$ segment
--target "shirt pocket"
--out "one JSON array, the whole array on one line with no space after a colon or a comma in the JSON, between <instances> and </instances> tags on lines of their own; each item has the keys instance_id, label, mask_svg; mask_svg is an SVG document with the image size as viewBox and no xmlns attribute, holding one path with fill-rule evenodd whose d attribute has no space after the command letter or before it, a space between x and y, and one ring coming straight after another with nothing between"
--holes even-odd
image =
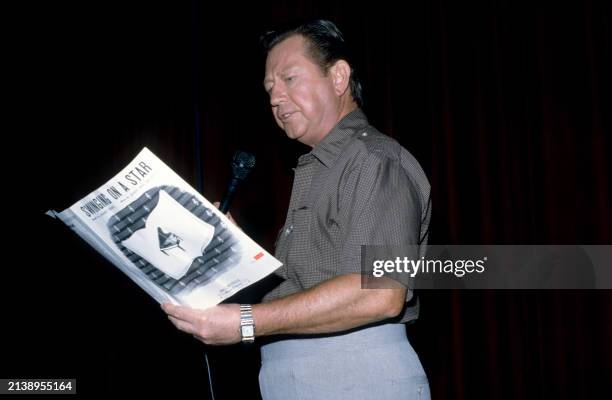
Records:
<instances>
[{"instance_id":1,"label":"shirt pocket","mask_svg":"<svg viewBox=\"0 0 612 400\"><path fill-rule=\"evenodd\" d=\"M292 214L291 223L285 227L284 235L286 235L287 257L287 265L292 274L303 273L305 268L307 268L314 256L311 251L311 238L310 238L312 227L312 209L306 206L298 207L292 210Z\"/></svg>"}]
</instances>

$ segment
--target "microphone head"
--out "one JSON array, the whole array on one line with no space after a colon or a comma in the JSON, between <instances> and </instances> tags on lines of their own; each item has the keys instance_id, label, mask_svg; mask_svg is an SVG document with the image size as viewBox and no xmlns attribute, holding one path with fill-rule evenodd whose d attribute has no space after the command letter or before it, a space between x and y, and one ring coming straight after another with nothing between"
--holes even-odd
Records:
<instances>
[{"instance_id":1,"label":"microphone head","mask_svg":"<svg viewBox=\"0 0 612 400\"><path fill-rule=\"evenodd\" d=\"M241 180L244 180L248 175L250 171L254 168L255 164L255 156L247 152L241 151L236 151L233 158L232 163L232 170L234 178Z\"/></svg>"}]
</instances>

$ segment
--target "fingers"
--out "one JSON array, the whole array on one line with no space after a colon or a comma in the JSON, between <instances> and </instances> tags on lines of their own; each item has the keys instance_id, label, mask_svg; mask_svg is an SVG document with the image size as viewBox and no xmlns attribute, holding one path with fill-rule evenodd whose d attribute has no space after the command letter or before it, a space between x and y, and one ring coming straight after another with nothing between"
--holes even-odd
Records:
<instances>
[{"instance_id":1,"label":"fingers","mask_svg":"<svg viewBox=\"0 0 612 400\"><path fill-rule=\"evenodd\" d=\"M229 211L225 213L225 214L232 223L239 228L240 228L239 226ZM217 208L221 207L220 206L220 202L218 201L216 201L211 204Z\"/></svg>"},{"instance_id":2,"label":"fingers","mask_svg":"<svg viewBox=\"0 0 612 400\"><path fill-rule=\"evenodd\" d=\"M228 210L225 214L231 221L235 223L235 222L232 217L230 212ZM217 208L221 207L220 206L220 202L218 201L216 201L211 204Z\"/></svg>"},{"instance_id":3,"label":"fingers","mask_svg":"<svg viewBox=\"0 0 612 400\"><path fill-rule=\"evenodd\" d=\"M193 323L197 318L197 310L192 309L188 307L174 305L170 303L163 303L161 307L168 315L180 320L185 321L189 323Z\"/></svg>"}]
</instances>

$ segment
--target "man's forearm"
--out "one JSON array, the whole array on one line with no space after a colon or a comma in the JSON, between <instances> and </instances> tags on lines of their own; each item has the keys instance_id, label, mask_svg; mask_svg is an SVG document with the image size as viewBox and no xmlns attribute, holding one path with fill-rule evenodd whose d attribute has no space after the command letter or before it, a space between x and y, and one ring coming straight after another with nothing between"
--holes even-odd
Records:
<instances>
[{"instance_id":1,"label":"man's forearm","mask_svg":"<svg viewBox=\"0 0 612 400\"><path fill-rule=\"evenodd\" d=\"M348 274L333 278L307 290L279 299L253 306L253 311L257 335L286 334L305 334L337 332L396 316L403 309L406 293L406 289L361 289L361 276L357 274Z\"/></svg>"}]
</instances>

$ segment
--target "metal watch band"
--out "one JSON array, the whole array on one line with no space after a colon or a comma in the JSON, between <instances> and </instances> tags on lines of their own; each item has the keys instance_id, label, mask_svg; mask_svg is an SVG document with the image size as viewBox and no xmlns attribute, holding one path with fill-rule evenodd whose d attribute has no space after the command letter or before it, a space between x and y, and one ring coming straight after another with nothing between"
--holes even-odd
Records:
<instances>
[{"instance_id":1,"label":"metal watch band","mask_svg":"<svg viewBox=\"0 0 612 400\"><path fill-rule=\"evenodd\" d=\"M255 326L252 311L252 305L248 304L240 304L240 330L241 338L243 343L253 343L255 339Z\"/></svg>"}]
</instances>

